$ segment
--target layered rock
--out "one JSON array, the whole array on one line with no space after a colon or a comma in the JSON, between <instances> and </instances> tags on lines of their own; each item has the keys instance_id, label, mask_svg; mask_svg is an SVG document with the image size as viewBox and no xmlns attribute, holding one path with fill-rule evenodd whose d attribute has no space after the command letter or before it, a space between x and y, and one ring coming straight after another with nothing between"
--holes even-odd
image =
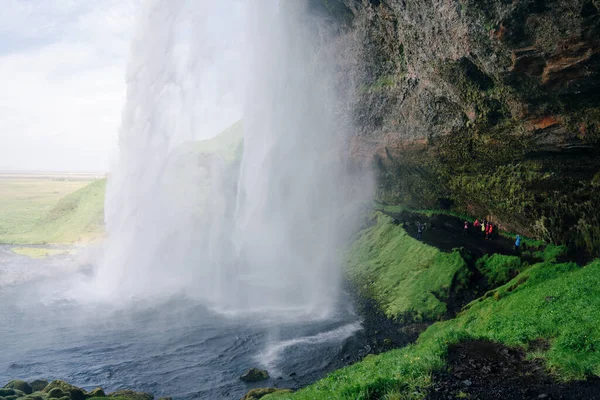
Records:
<instances>
[{"instance_id":1,"label":"layered rock","mask_svg":"<svg viewBox=\"0 0 600 400\"><path fill-rule=\"evenodd\" d=\"M600 179L600 3L593 0L522 0L509 2L497 0L340 0L323 2L322 10L340 27L340 39L335 44L340 50L340 91L352 98L351 111L356 129L350 147L355 161L376 166L378 174L378 199L384 202L422 208L450 208L489 218L502 228L597 253L600 248L600 217L597 211Z\"/></svg>"}]
</instances>

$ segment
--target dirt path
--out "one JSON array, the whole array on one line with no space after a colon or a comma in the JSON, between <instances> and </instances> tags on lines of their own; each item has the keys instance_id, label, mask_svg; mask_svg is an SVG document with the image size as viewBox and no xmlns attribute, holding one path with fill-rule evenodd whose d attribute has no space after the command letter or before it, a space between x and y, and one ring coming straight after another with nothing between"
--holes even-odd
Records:
<instances>
[{"instance_id":1,"label":"dirt path","mask_svg":"<svg viewBox=\"0 0 600 400\"><path fill-rule=\"evenodd\" d=\"M524 358L524 352L519 349L513 349L499 344L482 341L469 341L450 346L448 353L448 370L433 373L433 389L426 398L430 400L452 399L461 398L487 400L523 399L570 400L600 400L600 378L590 378L586 381L578 381L563 383L557 381L547 374L543 364L538 361L529 361Z\"/></svg>"},{"instance_id":2,"label":"dirt path","mask_svg":"<svg viewBox=\"0 0 600 400\"><path fill-rule=\"evenodd\" d=\"M401 212L395 212L381 211L392 217L396 223L403 223L407 233L416 238L417 236L417 223L426 223L426 228L422 234L422 241L443 251L450 252L456 248L463 247L470 253L477 257L481 257L485 254L490 254L497 253L509 255L515 254L514 247L514 241L494 233L493 240L486 240L481 230L475 228L470 224L466 235L463 235L464 220L458 218L453 216L437 214L430 217L420 214L413 213L405 211Z\"/></svg>"}]
</instances>

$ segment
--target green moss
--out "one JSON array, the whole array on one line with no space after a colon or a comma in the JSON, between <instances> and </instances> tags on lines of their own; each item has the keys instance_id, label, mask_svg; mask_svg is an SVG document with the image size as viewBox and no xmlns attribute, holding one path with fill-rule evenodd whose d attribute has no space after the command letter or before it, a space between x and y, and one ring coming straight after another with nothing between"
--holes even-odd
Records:
<instances>
[{"instance_id":1,"label":"green moss","mask_svg":"<svg viewBox=\"0 0 600 400\"><path fill-rule=\"evenodd\" d=\"M562 245L559 246L551 244L547 246L541 251L534 252L534 256L539 259L541 259L547 262L557 262L560 257L566 256L568 252L568 248L566 246Z\"/></svg>"},{"instance_id":2,"label":"green moss","mask_svg":"<svg viewBox=\"0 0 600 400\"><path fill-rule=\"evenodd\" d=\"M533 266L497 290L500 295L473 302L455 319L434 324L422 334L416 344L375 356L369 356L361 362L335 372L312 385L293 394L270 395L264 399L293 399L297 400L397 398L408 399L421 399L425 397L432 383L431 373L444 367L448 346L465 339L482 339L525 348L534 340L543 339L550 343L549 349L535 354L545 360L548 369L563 379L580 379L587 375L600 375L600 334L597 327L600 323L600 259L583 268L572 263L562 264L541 263Z\"/></svg>"},{"instance_id":3,"label":"green moss","mask_svg":"<svg viewBox=\"0 0 600 400\"><path fill-rule=\"evenodd\" d=\"M497 286L510 280L511 277L517 275L522 269L521 259L516 256L510 256L498 254L490 255L485 255L476 261L476 267L483 275L487 277L489 286Z\"/></svg>"},{"instance_id":4,"label":"green moss","mask_svg":"<svg viewBox=\"0 0 600 400\"><path fill-rule=\"evenodd\" d=\"M436 320L447 312L446 304L452 291L456 291L465 286L471 273L458 250L448 255L409 236L402 227L394 224L391 218L380 213L375 213L376 225L362 232L350 251L347 270L350 280L355 283L363 295L373 298L389 318L400 320Z\"/></svg>"}]
</instances>

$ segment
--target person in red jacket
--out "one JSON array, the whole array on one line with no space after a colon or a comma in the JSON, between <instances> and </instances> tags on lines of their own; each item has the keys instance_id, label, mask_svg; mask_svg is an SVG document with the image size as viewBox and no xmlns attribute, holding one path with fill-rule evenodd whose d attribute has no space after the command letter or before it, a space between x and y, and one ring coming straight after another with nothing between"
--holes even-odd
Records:
<instances>
[{"instance_id":1,"label":"person in red jacket","mask_svg":"<svg viewBox=\"0 0 600 400\"><path fill-rule=\"evenodd\" d=\"M492 240L493 226L491 223L490 223L489 222L486 228L486 237L484 238Z\"/></svg>"}]
</instances>

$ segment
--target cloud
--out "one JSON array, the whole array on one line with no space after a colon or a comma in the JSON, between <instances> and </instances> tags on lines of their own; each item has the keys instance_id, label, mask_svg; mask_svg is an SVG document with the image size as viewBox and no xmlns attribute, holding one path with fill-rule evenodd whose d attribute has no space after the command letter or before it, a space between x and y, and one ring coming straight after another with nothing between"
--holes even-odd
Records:
<instances>
[{"instance_id":1,"label":"cloud","mask_svg":"<svg viewBox=\"0 0 600 400\"><path fill-rule=\"evenodd\" d=\"M111 158L116 149L121 113L125 98L125 73L130 41L140 0L89 0L84 2L76 0L8 0L0 16L0 169L35 170L107 170Z\"/></svg>"}]
</instances>

